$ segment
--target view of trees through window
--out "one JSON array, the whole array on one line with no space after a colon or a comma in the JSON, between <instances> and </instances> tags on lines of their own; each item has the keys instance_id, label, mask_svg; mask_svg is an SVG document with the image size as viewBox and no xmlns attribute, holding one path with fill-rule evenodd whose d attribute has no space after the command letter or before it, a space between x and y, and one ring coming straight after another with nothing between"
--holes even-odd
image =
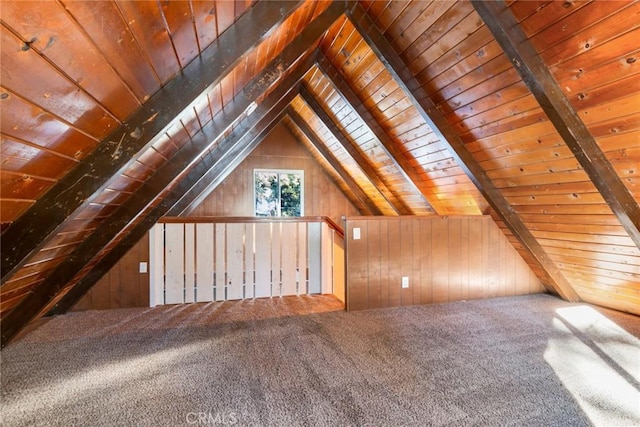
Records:
<instances>
[{"instance_id":1,"label":"view of trees through window","mask_svg":"<svg viewBox=\"0 0 640 427\"><path fill-rule=\"evenodd\" d=\"M263 170L254 170L255 199L255 215L261 217L270 217L274 216L289 217L298 217L303 215L303 171Z\"/></svg>"}]
</instances>

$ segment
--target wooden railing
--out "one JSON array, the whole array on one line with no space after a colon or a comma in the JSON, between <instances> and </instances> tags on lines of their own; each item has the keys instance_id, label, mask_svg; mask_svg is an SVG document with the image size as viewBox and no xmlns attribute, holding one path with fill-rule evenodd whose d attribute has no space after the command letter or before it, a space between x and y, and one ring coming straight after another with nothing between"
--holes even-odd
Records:
<instances>
[{"instance_id":1,"label":"wooden railing","mask_svg":"<svg viewBox=\"0 0 640 427\"><path fill-rule=\"evenodd\" d=\"M210 301L219 301L251 298L323 293L334 294L344 301L344 231L328 217L275 218L231 217L162 218L150 232L150 301L153 305Z\"/></svg>"}]
</instances>

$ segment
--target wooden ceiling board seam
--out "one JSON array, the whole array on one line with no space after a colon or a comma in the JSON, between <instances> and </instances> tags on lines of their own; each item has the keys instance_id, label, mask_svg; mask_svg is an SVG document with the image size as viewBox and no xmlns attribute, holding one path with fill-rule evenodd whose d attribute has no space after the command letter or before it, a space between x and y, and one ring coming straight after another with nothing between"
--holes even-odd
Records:
<instances>
[{"instance_id":1,"label":"wooden ceiling board seam","mask_svg":"<svg viewBox=\"0 0 640 427\"><path fill-rule=\"evenodd\" d=\"M463 41L467 39L469 34L472 34L477 31L483 26L482 21L475 14L471 13L452 29L447 31L437 42L431 45L425 50L420 55L410 66L412 70L423 70L424 66L419 61L420 58L429 58L429 62L437 61L440 58L445 56L449 52L453 50Z\"/></svg>"},{"instance_id":2,"label":"wooden ceiling board seam","mask_svg":"<svg viewBox=\"0 0 640 427\"><path fill-rule=\"evenodd\" d=\"M108 62L74 20L58 2L47 2L40 4L35 13L31 13L31 7L27 2L3 2L2 13L2 25L20 39L23 44L21 50L34 52L50 67L90 99L112 119L118 124L135 109L142 104ZM32 84L36 86L42 82L34 77ZM85 61L75 60L80 55ZM53 23L50 28L42 28ZM52 93L54 97L59 94Z\"/></svg>"},{"instance_id":3,"label":"wooden ceiling board seam","mask_svg":"<svg viewBox=\"0 0 640 427\"><path fill-rule=\"evenodd\" d=\"M4 144L8 141L12 141L19 145L23 145L28 148L48 154L70 162L76 165L80 160L73 156L66 155L60 152L54 150L46 146L40 145L34 143L18 137L0 132L0 138L2 138L2 143Z\"/></svg>"},{"instance_id":4,"label":"wooden ceiling board seam","mask_svg":"<svg viewBox=\"0 0 640 427\"><path fill-rule=\"evenodd\" d=\"M452 32L461 31L466 32L469 18L474 10L468 2L457 2L454 7L450 8L433 23L429 28L425 28L421 35L417 37L415 41L403 51L400 56L414 74L418 73L428 65L427 61L430 62L439 58L442 55L433 56L427 54L430 49L436 49L441 38L450 36Z\"/></svg>"},{"instance_id":5,"label":"wooden ceiling board seam","mask_svg":"<svg viewBox=\"0 0 640 427\"><path fill-rule=\"evenodd\" d=\"M165 84L180 71L180 65L175 55L167 55L168 52L173 50L169 36L162 22L159 11L155 2L122 2L114 1L114 5L118 10L142 53L151 65L161 85Z\"/></svg>"},{"instance_id":6,"label":"wooden ceiling board seam","mask_svg":"<svg viewBox=\"0 0 640 427\"><path fill-rule=\"evenodd\" d=\"M593 26L601 22L622 11L621 7L613 2L599 3L601 2L592 2L585 6L577 9L569 16L562 16L562 19L543 29L534 33L526 25L527 21L525 19L523 29L543 58L546 57L544 53L546 49L565 42L583 31L590 31ZM629 5L634 4L629 1Z\"/></svg>"},{"instance_id":7,"label":"wooden ceiling board seam","mask_svg":"<svg viewBox=\"0 0 640 427\"><path fill-rule=\"evenodd\" d=\"M589 4L591 0L573 0L569 2L556 2L552 1L546 4L542 7L537 8L525 17L516 6L508 9L514 16L519 24L530 37L543 31L551 27L555 24Z\"/></svg>"},{"instance_id":8,"label":"wooden ceiling board seam","mask_svg":"<svg viewBox=\"0 0 640 427\"><path fill-rule=\"evenodd\" d=\"M108 59L99 43L96 42L85 28L85 27L71 11L67 5L61 0L57 3L61 6L78 29L93 47L104 59L107 66L111 68L115 75L117 75L123 85L129 92L137 100L140 106L144 101L146 96L150 95L146 93L143 95L141 90L135 90L127 80L121 73L119 69Z\"/></svg>"},{"instance_id":9,"label":"wooden ceiling board seam","mask_svg":"<svg viewBox=\"0 0 640 427\"><path fill-rule=\"evenodd\" d=\"M432 1L426 6L422 6L427 2L414 2L422 7L424 7L413 22L404 23L402 22L396 22L385 33L394 47L402 57L407 47L413 44L424 31L429 29L438 19L456 5L456 1Z\"/></svg>"},{"instance_id":10,"label":"wooden ceiling board seam","mask_svg":"<svg viewBox=\"0 0 640 427\"><path fill-rule=\"evenodd\" d=\"M473 94L477 93L484 86L494 85L499 82L490 81L502 73L508 73L504 75L512 79L510 83L516 82L508 72L511 65L506 60L497 42L491 42L481 48L474 54L470 55L451 65L448 69L441 73L428 67L415 77L419 79L430 75L437 74L439 75L422 84L423 89L433 98L434 102L444 109L454 109L446 103L456 97L464 99L465 95L473 100ZM500 82L504 88L509 84Z\"/></svg>"},{"instance_id":11,"label":"wooden ceiling board seam","mask_svg":"<svg viewBox=\"0 0 640 427\"><path fill-rule=\"evenodd\" d=\"M18 108L14 105L6 105L12 103L14 99L19 101L22 105L28 105L32 115L39 118L41 123L44 121L42 116L52 116L50 122L60 123L60 125L72 131L89 140L89 144L84 145L96 144L101 140L80 127L53 113L34 103L30 99L25 98L8 88L2 87L1 92L9 96L1 99L3 106L1 111L4 113L2 121L6 127L11 123L14 132L20 129L21 122L17 122L14 120L7 120L6 115L17 110L26 110L26 107ZM64 135L66 132L59 130L54 134L58 135L60 134ZM5 132L11 134L11 130L7 129L3 126ZM36 144L34 141L30 141L32 144L45 147L45 145ZM71 157L77 160L80 155L75 155ZM23 121L26 116L25 114L21 114ZM61 143L61 141L56 141L56 143Z\"/></svg>"},{"instance_id":12,"label":"wooden ceiling board seam","mask_svg":"<svg viewBox=\"0 0 640 427\"><path fill-rule=\"evenodd\" d=\"M632 30L615 38L598 45L593 39L584 42L583 51L576 55L562 62L557 62L552 65L548 65L549 70L559 82L587 74L591 73L599 65L627 58L628 53L638 50L638 45L637 40L640 33L640 27L637 27Z\"/></svg>"},{"instance_id":13,"label":"wooden ceiling board seam","mask_svg":"<svg viewBox=\"0 0 640 427\"><path fill-rule=\"evenodd\" d=\"M385 32L388 27L393 23L402 12L405 8L409 6L409 2L388 1L384 8L376 15L376 24L378 25L382 32Z\"/></svg>"},{"instance_id":14,"label":"wooden ceiling board seam","mask_svg":"<svg viewBox=\"0 0 640 427\"><path fill-rule=\"evenodd\" d=\"M175 2L163 2L156 0L159 11L161 15L173 47L174 53L181 70L192 60L200 54L198 37L193 24L194 20L192 14L190 2L185 1Z\"/></svg>"},{"instance_id":15,"label":"wooden ceiling board seam","mask_svg":"<svg viewBox=\"0 0 640 427\"><path fill-rule=\"evenodd\" d=\"M200 53L219 36L219 32L217 28L216 9L216 2L214 1L189 0L189 1L194 19L194 25L197 36Z\"/></svg>"},{"instance_id":16,"label":"wooden ceiling board seam","mask_svg":"<svg viewBox=\"0 0 640 427\"><path fill-rule=\"evenodd\" d=\"M496 45L498 53L502 52L485 25L484 25L464 39L447 53L443 55L436 60L431 62L428 67L416 74L416 78L420 81L427 92L431 95L436 94L431 92L432 88L445 86L474 69L482 63L487 61L494 57L492 46ZM461 65L464 65L474 60L479 62L476 66L469 69L461 70L457 68Z\"/></svg>"},{"instance_id":17,"label":"wooden ceiling board seam","mask_svg":"<svg viewBox=\"0 0 640 427\"><path fill-rule=\"evenodd\" d=\"M520 22L531 15L537 12L544 7L553 0L531 0L527 1L517 0L505 0L505 6L509 8L513 11L514 15L518 17L518 21Z\"/></svg>"}]
</instances>

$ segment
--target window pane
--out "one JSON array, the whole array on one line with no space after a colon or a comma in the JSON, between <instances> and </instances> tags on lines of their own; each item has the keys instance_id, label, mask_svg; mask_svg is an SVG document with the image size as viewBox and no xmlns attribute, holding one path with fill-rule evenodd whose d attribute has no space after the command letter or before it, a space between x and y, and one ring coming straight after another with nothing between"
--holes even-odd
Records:
<instances>
[{"instance_id":1,"label":"window pane","mask_svg":"<svg viewBox=\"0 0 640 427\"><path fill-rule=\"evenodd\" d=\"M277 173L269 172L255 172L255 215L264 217L271 216L278 216L278 197L279 193L278 184L278 177Z\"/></svg>"},{"instance_id":2,"label":"window pane","mask_svg":"<svg viewBox=\"0 0 640 427\"><path fill-rule=\"evenodd\" d=\"M280 173L280 180L281 202L281 216L286 217L296 217L301 215L301 178L300 174L292 173Z\"/></svg>"}]
</instances>

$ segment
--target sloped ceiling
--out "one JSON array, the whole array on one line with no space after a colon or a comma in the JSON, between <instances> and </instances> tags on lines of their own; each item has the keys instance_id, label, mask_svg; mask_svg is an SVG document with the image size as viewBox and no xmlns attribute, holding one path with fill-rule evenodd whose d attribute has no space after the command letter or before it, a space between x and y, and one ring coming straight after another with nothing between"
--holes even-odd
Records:
<instances>
[{"instance_id":1,"label":"sloped ceiling","mask_svg":"<svg viewBox=\"0 0 640 427\"><path fill-rule=\"evenodd\" d=\"M582 300L640 314L640 186L640 151L639 4L635 2L544 1L500 2L435 1L292 2L210 1L105 2L59 0L38 2L4 1L0 4L1 36L2 169L1 173L2 283L0 290L3 346L31 320L52 311L68 310L162 215L183 213L204 197L282 120L306 144L364 215L491 215L548 289L572 301Z\"/></svg>"}]
</instances>

